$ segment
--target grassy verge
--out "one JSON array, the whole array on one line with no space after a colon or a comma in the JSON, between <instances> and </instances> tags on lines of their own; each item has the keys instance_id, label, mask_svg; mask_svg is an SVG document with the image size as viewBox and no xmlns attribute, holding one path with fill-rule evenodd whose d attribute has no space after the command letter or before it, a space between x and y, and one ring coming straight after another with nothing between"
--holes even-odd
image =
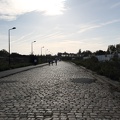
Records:
<instances>
[{"instance_id":1,"label":"grassy verge","mask_svg":"<svg viewBox=\"0 0 120 120\"><path fill-rule=\"evenodd\" d=\"M32 65L31 63L21 63L17 64L19 63L15 64L11 64L11 65L10 69L8 63L4 63L6 62L2 63L4 64L0 63L0 71L5 71L6 70L18 68Z\"/></svg>"},{"instance_id":2,"label":"grassy verge","mask_svg":"<svg viewBox=\"0 0 120 120\"><path fill-rule=\"evenodd\" d=\"M86 68L91 70L94 71L99 74L107 77L113 80L120 81L120 59L114 59L110 61L100 62L96 59L98 58L92 57L91 58L84 60L72 60L72 63L73 61L76 65L80 65L86 67Z\"/></svg>"}]
</instances>

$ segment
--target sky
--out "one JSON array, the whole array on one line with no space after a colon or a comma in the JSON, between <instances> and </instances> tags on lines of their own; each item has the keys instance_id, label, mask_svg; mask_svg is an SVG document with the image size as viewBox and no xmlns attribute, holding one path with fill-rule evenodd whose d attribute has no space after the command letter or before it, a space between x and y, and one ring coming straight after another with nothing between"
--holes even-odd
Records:
<instances>
[{"instance_id":1,"label":"sky","mask_svg":"<svg viewBox=\"0 0 120 120\"><path fill-rule=\"evenodd\" d=\"M9 29L13 29L10 32L10 47L11 53L17 53L26 55L31 54L31 46L33 46L33 53L36 55L40 55L42 49L42 54L50 54L54 55L60 52L77 53L81 48L81 51L89 50L93 52L100 50L104 50L106 51L109 45L113 45L120 44L120 0L0 0L0 50L4 49L8 51L8 43L9 45L8 38L9 38L8 33ZM16 27L16 30L11 28Z\"/></svg>"}]
</instances>

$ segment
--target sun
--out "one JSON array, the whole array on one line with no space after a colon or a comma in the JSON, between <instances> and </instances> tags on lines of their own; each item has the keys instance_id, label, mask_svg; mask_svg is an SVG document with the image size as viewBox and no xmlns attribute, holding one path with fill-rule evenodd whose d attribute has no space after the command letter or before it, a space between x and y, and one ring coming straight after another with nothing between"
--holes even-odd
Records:
<instances>
[{"instance_id":1,"label":"sun","mask_svg":"<svg viewBox=\"0 0 120 120\"><path fill-rule=\"evenodd\" d=\"M43 9L45 10L45 14L50 15L57 15L62 14L65 9L64 7L64 3L63 0L44 0L47 2L45 2L43 7L45 7ZM46 5L46 3L47 3L47 4Z\"/></svg>"}]
</instances>

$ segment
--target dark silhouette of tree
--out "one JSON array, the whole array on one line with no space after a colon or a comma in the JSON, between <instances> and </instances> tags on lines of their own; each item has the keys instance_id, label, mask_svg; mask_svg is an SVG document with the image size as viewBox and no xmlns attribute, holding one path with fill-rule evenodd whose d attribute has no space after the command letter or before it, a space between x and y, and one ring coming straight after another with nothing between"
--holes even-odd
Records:
<instances>
[{"instance_id":1,"label":"dark silhouette of tree","mask_svg":"<svg viewBox=\"0 0 120 120\"><path fill-rule=\"evenodd\" d=\"M77 54L79 54L80 56L81 52L81 50L80 48Z\"/></svg>"},{"instance_id":2,"label":"dark silhouette of tree","mask_svg":"<svg viewBox=\"0 0 120 120\"><path fill-rule=\"evenodd\" d=\"M57 55L59 56L57 57L61 57L62 55L63 54L59 52Z\"/></svg>"},{"instance_id":3,"label":"dark silhouette of tree","mask_svg":"<svg viewBox=\"0 0 120 120\"><path fill-rule=\"evenodd\" d=\"M117 44L116 46L116 50L119 54L120 52L120 44Z\"/></svg>"},{"instance_id":4,"label":"dark silhouette of tree","mask_svg":"<svg viewBox=\"0 0 120 120\"><path fill-rule=\"evenodd\" d=\"M111 54L115 52L116 50L116 49L115 45L109 45L107 50L108 51L106 52Z\"/></svg>"},{"instance_id":5,"label":"dark silhouette of tree","mask_svg":"<svg viewBox=\"0 0 120 120\"><path fill-rule=\"evenodd\" d=\"M92 52L88 50L82 52L82 56L85 57L92 55Z\"/></svg>"},{"instance_id":6,"label":"dark silhouette of tree","mask_svg":"<svg viewBox=\"0 0 120 120\"><path fill-rule=\"evenodd\" d=\"M105 55L106 53L106 51L100 50L97 51L93 54L98 55Z\"/></svg>"},{"instance_id":7,"label":"dark silhouette of tree","mask_svg":"<svg viewBox=\"0 0 120 120\"><path fill-rule=\"evenodd\" d=\"M13 53L12 52L11 57L18 57L23 56L17 53Z\"/></svg>"},{"instance_id":8,"label":"dark silhouette of tree","mask_svg":"<svg viewBox=\"0 0 120 120\"><path fill-rule=\"evenodd\" d=\"M0 56L2 57L6 57L10 54L4 49L3 48L0 52Z\"/></svg>"},{"instance_id":9,"label":"dark silhouette of tree","mask_svg":"<svg viewBox=\"0 0 120 120\"><path fill-rule=\"evenodd\" d=\"M81 50L80 48L77 54L78 57L81 57Z\"/></svg>"},{"instance_id":10,"label":"dark silhouette of tree","mask_svg":"<svg viewBox=\"0 0 120 120\"><path fill-rule=\"evenodd\" d=\"M66 57L67 56L69 56L69 53L65 52L62 54L62 55Z\"/></svg>"}]
</instances>

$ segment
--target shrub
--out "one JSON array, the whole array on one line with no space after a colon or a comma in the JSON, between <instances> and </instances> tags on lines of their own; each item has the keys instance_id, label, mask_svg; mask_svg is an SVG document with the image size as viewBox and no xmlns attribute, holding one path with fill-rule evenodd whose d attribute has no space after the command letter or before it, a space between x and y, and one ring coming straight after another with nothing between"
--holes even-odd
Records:
<instances>
[{"instance_id":1,"label":"shrub","mask_svg":"<svg viewBox=\"0 0 120 120\"><path fill-rule=\"evenodd\" d=\"M91 58L83 60L76 60L78 61L74 60L73 61L74 63L78 65L81 65L87 68L87 69L91 69L93 71L97 72L97 73L108 77L114 80L120 81L120 59L116 59L116 58L110 61L101 62L100 63L96 57L91 57Z\"/></svg>"}]
</instances>

